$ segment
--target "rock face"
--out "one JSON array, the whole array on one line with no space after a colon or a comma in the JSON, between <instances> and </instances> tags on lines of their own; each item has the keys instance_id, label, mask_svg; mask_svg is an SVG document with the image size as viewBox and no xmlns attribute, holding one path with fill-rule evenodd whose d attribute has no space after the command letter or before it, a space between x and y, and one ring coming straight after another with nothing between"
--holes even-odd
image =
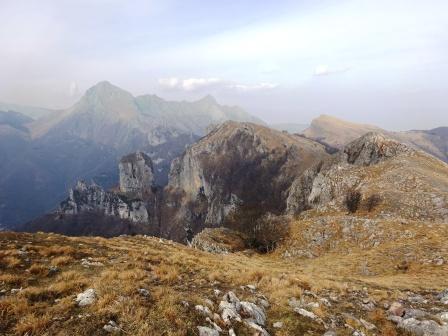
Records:
<instances>
[{"instance_id":1,"label":"rock face","mask_svg":"<svg viewBox=\"0 0 448 336\"><path fill-rule=\"evenodd\" d=\"M400 218L448 221L447 207L448 203L448 177L446 164L422 152L417 151L382 134L374 133L369 133L347 145L343 150L310 169L294 181L289 191L287 212L291 214L297 214L307 209L314 208L320 211L335 210L344 210L344 201L349 190L358 190L366 200L373 195L381 202L382 216L388 215ZM409 192L419 190L419 193Z\"/></svg>"},{"instance_id":2,"label":"rock face","mask_svg":"<svg viewBox=\"0 0 448 336\"><path fill-rule=\"evenodd\" d=\"M403 144L388 138L381 134L377 133L371 132L355 140L345 147L342 156L341 154L342 159L346 159L347 163L355 165L359 165L368 166L379 163L381 161L389 159L387 158L392 158L410 151L410 150L407 146Z\"/></svg>"},{"instance_id":3,"label":"rock face","mask_svg":"<svg viewBox=\"0 0 448 336\"><path fill-rule=\"evenodd\" d=\"M134 193L141 195L146 191L150 191L155 185L152 162L149 156L142 152L138 151L138 152L130 154L122 158L119 163L119 169L120 191L124 193Z\"/></svg>"},{"instance_id":4,"label":"rock face","mask_svg":"<svg viewBox=\"0 0 448 336\"><path fill-rule=\"evenodd\" d=\"M107 191L94 183L89 184L80 180L69 192L69 197L61 203L59 207L53 214L49 214L25 224L23 231L39 231L56 232L71 235L90 235L113 236L123 234L133 234L137 233L159 235L159 220L157 208L157 189L154 184L153 166L151 160L145 153L139 152L127 155L119 162L120 189Z\"/></svg>"},{"instance_id":5,"label":"rock face","mask_svg":"<svg viewBox=\"0 0 448 336\"><path fill-rule=\"evenodd\" d=\"M59 212L70 215L76 215L85 212L90 212L99 211L109 216L116 216L123 219L128 219L134 222L138 222L147 223L149 220L149 214L143 201L138 199L132 200L114 193L105 191L102 188L95 184L88 185L84 182L80 180L75 187L70 190L69 197L66 201L62 202L60 207Z\"/></svg>"},{"instance_id":6,"label":"rock face","mask_svg":"<svg viewBox=\"0 0 448 336\"><path fill-rule=\"evenodd\" d=\"M199 232L205 227L214 227L221 226L232 212L260 210L264 212L281 213L286 209L286 193L292 181L305 170L328 155L322 145L299 136L288 134L250 123L226 122L216 128L198 142L187 149L184 154L173 162L170 173L169 183L165 190L166 201L163 211L165 234L176 239L185 239L185 231L195 233Z\"/></svg>"}]
</instances>

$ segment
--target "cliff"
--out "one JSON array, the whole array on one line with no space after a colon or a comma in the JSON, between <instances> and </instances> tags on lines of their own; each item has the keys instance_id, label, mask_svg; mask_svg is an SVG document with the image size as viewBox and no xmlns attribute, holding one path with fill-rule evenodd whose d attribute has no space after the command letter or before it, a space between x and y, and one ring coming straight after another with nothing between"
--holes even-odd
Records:
<instances>
[{"instance_id":1,"label":"cliff","mask_svg":"<svg viewBox=\"0 0 448 336\"><path fill-rule=\"evenodd\" d=\"M277 131L261 126L249 123L226 122L220 125L199 141L187 149L183 155L172 163L169 179L169 183L164 192L166 201L163 207L164 235L180 239L186 238L189 232L196 233L204 228L221 226L232 215L238 212L244 212L256 217L261 215L265 212L280 213L286 209L286 192L293 180L305 170L328 155L322 145L302 137Z\"/></svg>"}]
</instances>

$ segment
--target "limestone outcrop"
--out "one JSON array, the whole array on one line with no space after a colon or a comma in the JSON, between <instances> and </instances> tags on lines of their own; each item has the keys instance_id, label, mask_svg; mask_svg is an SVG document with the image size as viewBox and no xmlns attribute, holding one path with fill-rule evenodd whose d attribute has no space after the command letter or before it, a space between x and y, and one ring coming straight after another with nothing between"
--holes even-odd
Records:
<instances>
[{"instance_id":1,"label":"limestone outcrop","mask_svg":"<svg viewBox=\"0 0 448 336\"><path fill-rule=\"evenodd\" d=\"M183 239L191 232L196 233L207 227L220 227L232 213L243 211L252 212L256 210L261 215L266 212L281 214L286 208L286 193L293 180L305 170L322 159L329 156L322 145L300 136L288 134L250 123L227 122L220 125L199 141L187 149L183 155L172 163L168 185L164 192L165 201L163 212L165 234L178 239Z\"/></svg>"},{"instance_id":2,"label":"limestone outcrop","mask_svg":"<svg viewBox=\"0 0 448 336\"><path fill-rule=\"evenodd\" d=\"M119 163L119 169L120 191L124 193L134 193L141 196L145 193L150 192L155 185L152 162L149 156L142 152L140 151L124 156Z\"/></svg>"},{"instance_id":3,"label":"limestone outcrop","mask_svg":"<svg viewBox=\"0 0 448 336\"><path fill-rule=\"evenodd\" d=\"M111 192L106 191L99 186L93 183L89 185L83 181L79 181L74 188L70 190L68 199L61 203L58 212L70 215L77 215L83 212L101 212L108 216L116 216L120 218L142 223L148 223L150 216L144 202L139 199L128 199L126 196Z\"/></svg>"},{"instance_id":4,"label":"limestone outcrop","mask_svg":"<svg viewBox=\"0 0 448 336\"><path fill-rule=\"evenodd\" d=\"M347 193L351 190L358 191L365 200L374 198L381 203L381 211L376 215L385 217L391 216L416 220L420 219L448 221L448 189L445 163L423 152L411 148L384 135L372 132L365 135L347 145L344 149L306 171L292 183L287 200L287 214L298 214L305 210L316 209L323 212L344 210Z\"/></svg>"}]
</instances>

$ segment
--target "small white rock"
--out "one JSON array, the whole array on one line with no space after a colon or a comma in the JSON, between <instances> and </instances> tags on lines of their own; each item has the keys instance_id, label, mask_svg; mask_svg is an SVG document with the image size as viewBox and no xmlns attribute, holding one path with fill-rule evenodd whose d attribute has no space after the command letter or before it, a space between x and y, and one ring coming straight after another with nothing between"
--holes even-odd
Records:
<instances>
[{"instance_id":1,"label":"small white rock","mask_svg":"<svg viewBox=\"0 0 448 336\"><path fill-rule=\"evenodd\" d=\"M78 304L79 307L90 305L94 303L96 299L96 293L94 289L88 289L82 293L78 294L75 300Z\"/></svg>"},{"instance_id":2,"label":"small white rock","mask_svg":"<svg viewBox=\"0 0 448 336\"><path fill-rule=\"evenodd\" d=\"M200 305L196 305L195 308L195 310L199 312L201 315L209 317L213 317L213 315L209 308L205 306Z\"/></svg>"},{"instance_id":3,"label":"small white rock","mask_svg":"<svg viewBox=\"0 0 448 336\"><path fill-rule=\"evenodd\" d=\"M301 308L295 308L294 311L303 316L311 319L314 320L318 318L317 315L316 315L313 313Z\"/></svg>"},{"instance_id":4,"label":"small white rock","mask_svg":"<svg viewBox=\"0 0 448 336\"><path fill-rule=\"evenodd\" d=\"M277 329L281 329L283 326L283 322L279 321L274 323L273 322L273 327Z\"/></svg>"},{"instance_id":5,"label":"small white rock","mask_svg":"<svg viewBox=\"0 0 448 336\"><path fill-rule=\"evenodd\" d=\"M219 332L216 330L208 327L202 326L198 326L199 336L219 336Z\"/></svg>"}]
</instances>

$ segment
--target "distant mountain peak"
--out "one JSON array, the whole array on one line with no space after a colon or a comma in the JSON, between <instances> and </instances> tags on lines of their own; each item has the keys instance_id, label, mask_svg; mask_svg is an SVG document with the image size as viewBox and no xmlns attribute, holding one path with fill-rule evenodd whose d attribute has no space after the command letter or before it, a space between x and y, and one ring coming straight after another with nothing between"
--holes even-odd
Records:
<instances>
[{"instance_id":1,"label":"distant mountain peak","mask_svg":"<svg viewBox=\"0 0 448 336\"><path fill-rule=\"evenodd\" d=\"M217 105L218 105L218 103L215 97L209 94L205 96L198 101L201 102L210 104Z\"/></svg>"},{"instance_id":2,"label":"distant mountain peak","mask_svg":"<svg viewBox=\"0 0 448 336\"><path fill-rule=\"evenodd\" d=\"M108 81L101 81L88 89L86 92L86 96L110 96L120 94L129 96L133 97L131 96L133 95L119 87L112 84Z\"/></svg>"}]
</instances>

